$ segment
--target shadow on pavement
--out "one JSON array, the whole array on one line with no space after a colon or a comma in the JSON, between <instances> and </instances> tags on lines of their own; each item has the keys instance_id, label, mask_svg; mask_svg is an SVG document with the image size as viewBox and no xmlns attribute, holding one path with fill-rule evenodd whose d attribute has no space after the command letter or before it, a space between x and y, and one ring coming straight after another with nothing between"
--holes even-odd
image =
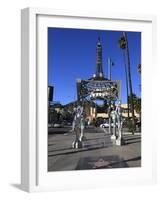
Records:
<instances>
[{"instance_id":1,"label":"shadow on pavement","mask_svg":"<svg viewBox=\"0 0 161 200\"><path fill-rule=\"evenodd\" d=\"M96 149L101 149L109 147L113 146L112 145L110 142L107 147L107 144L105 145L101 143L102 144L97 144L97 146L89 146L91 145L84 147L86 148L77 149L73 149L69 148L65 149L70 151L64 152L62 152L54 154L48 154L48 157L51 157L61 155L75 154L79 152L89 151L98 150ZM55 152L55 150L51 150L53 151L49 151L51 152ZM62 149L58 150L58 151L62 151L60 150Z\"/></svg>"},{"instance_id":2,"label":"shadow on pavement","mask_svg":"<svg viewBox=\"0 0 161 200\"><path fill-rule=\"evenodd\" d=\"M130 138L125 136L122 138L123 144L123 145L127 145L137 143L141 143L141 136L135 137L130 137Z\"/></svg>"},{"instance_id":3,"label":"shadow on pavement","mask_svg":"<svg viewBox=\"0 0 161 200\"><path fill-rule=\"evenodd\" d=\"M125 162L124 162L123 158L120 157L116 155L111 156L95 157L88 157L82 158L80 159L76 168L76 170L77 170L84 169L82 170L91 169L98 169L115 168L128 167L127 163Z\"/></svg>"},{"instance_id":4,"label":"shadow on pavement","mask_svg":"<svg viewBox=\"0 0 161 200\"><path fill-rule=\"evenodd\" d=\"M80 170L95 169L100 169L117 168L124 168L129 167L128 162L134 161L141 160L141 156L125 160L122 157L115 155L112 156L95 157L88 157L82 158L80 159L76 168L76 170Z\"/></svg>"}]
</instances>

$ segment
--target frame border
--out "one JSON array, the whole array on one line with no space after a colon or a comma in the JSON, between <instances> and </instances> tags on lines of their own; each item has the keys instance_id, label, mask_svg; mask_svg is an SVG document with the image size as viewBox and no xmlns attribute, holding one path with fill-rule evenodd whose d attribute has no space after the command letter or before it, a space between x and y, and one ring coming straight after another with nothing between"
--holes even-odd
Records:
<instances>
[{"instance_id":1,"label":"frame border","mask_svg":"<svg viewBox=\"0 0 161 200\"><path fill-rule=\"evenodd\" d=\"M56 10L45 8L26 8L21 10L21 189L29 192L34 191L42 191L38 184L38 170L37 159L38 147L37 139L38 135L37 130L37 70L37 62L36 64L37 56L36 42L37 20L36 21L37 15L56 16L63 16L79 18L109 19L114 20L139 21L137 22L148 22L152 23L152 30L153 38L152 36L153 53L152 57L154 62L156 59L156 17L152 15L144 15L109 13L108 14L100 12L101 13L96 12L78 11ZM156 183L156 151L154 143L153 145L153 179Z\"/></svg>"}]
</instances>

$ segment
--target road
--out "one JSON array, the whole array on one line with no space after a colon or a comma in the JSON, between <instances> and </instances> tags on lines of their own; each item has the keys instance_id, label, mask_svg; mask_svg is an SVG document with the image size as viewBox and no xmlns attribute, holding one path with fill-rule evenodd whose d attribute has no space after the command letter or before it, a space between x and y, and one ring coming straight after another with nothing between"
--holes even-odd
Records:
<instances>
[{"instance_id":1,"label":"road","mask_svg":"<svg viewBox=\"0 0 161 200\"><path fill-rule=\"evenodd\" d=\"M106 133L104 129L92 127L85 129L85 133L86 139L83 144L83 148L79 149L72 149L72 143L75 138L75 134L71 132L71 127L65 127L63 128L49 128L48 141L48 171L63 171L72 170L95 169L109 168L132 167L141 167L141 135L135 135L127 134L123 136L124 140L124 145L120 146L116 146L111 143L110 135Z\"/></svg>"}]
</instances>

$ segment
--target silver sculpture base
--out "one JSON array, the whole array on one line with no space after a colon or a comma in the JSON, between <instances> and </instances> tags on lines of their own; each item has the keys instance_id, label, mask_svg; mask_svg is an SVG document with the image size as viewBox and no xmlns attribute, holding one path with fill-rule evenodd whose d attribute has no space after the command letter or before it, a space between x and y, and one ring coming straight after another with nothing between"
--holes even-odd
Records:
<instances>
[{"instance_id":1,"label":"silver sculpture base","mask_svg":"<svg viewBox=\"0 0 161 200\"><path fill-rule=\"evenodd\" d=\"M79 141L81 142L87 140L87 138L83 135L84 136L80 136Z\"/></svg>"},{"instance_id":2,"label":"silver sculpture base","mask_svg":"<svg viewBox=\"0 0 161 200\"><path fill-rule=\"evenodd\" d=\"M119 139L116 139L115 143L117 146L121 146L121 138L117 138Z\"/></svg>"},{"instance_id":3,"label":"silver sculpture base","mask_svg":"<svg viewBox=\"0 0 161 200\"><path fill-rule=\"evenodd\" d=\"M112 135L111 138L111 140L116 140L116 136L114 135Z\"/></svg>"},{"instance_id":4,"label":"silver sculpture base","mask_svg":"<svg viewBox=\"0 0 161 200\"><path fill-rule=\"evenodd\" d=\"M82 148L83 146L83 145L82 141L78 140L77 141L73 141L72 146L73 150L74 149Z\"/></svg>"}]
</instances>

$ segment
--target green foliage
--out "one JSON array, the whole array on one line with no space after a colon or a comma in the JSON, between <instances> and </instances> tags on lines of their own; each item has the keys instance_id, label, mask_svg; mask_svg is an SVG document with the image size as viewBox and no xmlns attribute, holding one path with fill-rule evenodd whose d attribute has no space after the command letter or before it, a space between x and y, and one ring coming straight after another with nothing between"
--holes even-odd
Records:
<instances>
[{"instance_id":1,"label":"green foliage","mask_svg":"<svg viewBox=\"0 0 161 200\"><path fill-rule=\"evenodd\" d=\"M95 126L99 127L97 126L101 126L99 125L102 124L104 120L103 119L102 117L98 117L97 119L96 117Z\"/></svg>"},{"instance_id":2,"label":"green foliage","mask_svg":"<svg viewBox=\"0 0 161 200\"><path fill-rule=\"evenodd\" d=\"M131 96L128 97L128 101L131 108L132 99L133 97L134 110L139 114L141 114L141 98L136 96L136 94L133 94L131 98Z\"/></svg>"},{"instance_id":3,"label":"green foliage","mask_svg":"<svg viewBox=\"0 0 161 200\"><path fill-rule=\"evenodd\" d=\"M91 125L95 126L96 121L95 118L91 121L90 125Z\"/></svg>"},{"instance_id":4,"label":"green foliage","mask_svg":"<svg viewBox=\"0 0 161 200\"><path fill-rule=\"evenodd\" d=\"M135 133L134 132L136 131L136 127L134 123L132 118L127 119L129 118L125 118L123 124L123 128L127 128L129 132ZM135 124L137 120L135 117Z\"/></svg>"},{"instance_id":5,"label":"green foliage","mask_svg":"<svg viewBox=\"0 0 161 200\"><path fill-rule=\"evenodd\" d=\"M72 113L66 110L63 110L61 113L61 120L65 120L69 122L72 122L73 118L73 117Z\"/></svg>"},{"instance_id":6,"label":"green foliage","mask_svg":"<svg viewBox=\"0 0 161 200\"><path fill-rule=\"evenodd\" d=\"M128 129L130 132L134 132L135 131L135 127L132 120L128 120L127 125Z\"/></svg>"},{"instance_id":7,"label":"green foliage","mask_svg":"<svg viewBox=\"0 0 161 200\"><path fill-rule=\"evenodd\" d=\"M121 49L125 49L126 47L126 41L124 36L120 38L118 42L119 48Z\"/></svg>"},{"instance_id":8,"label":"green foliage","mask_svg":"<svg viewBox=\"0 0 161 200\"><path fill-rule=\"evenodd\" d=\"M138 67L138 73L141 74L141 64L139 64Z\"/></svg>"}]
</instances>

